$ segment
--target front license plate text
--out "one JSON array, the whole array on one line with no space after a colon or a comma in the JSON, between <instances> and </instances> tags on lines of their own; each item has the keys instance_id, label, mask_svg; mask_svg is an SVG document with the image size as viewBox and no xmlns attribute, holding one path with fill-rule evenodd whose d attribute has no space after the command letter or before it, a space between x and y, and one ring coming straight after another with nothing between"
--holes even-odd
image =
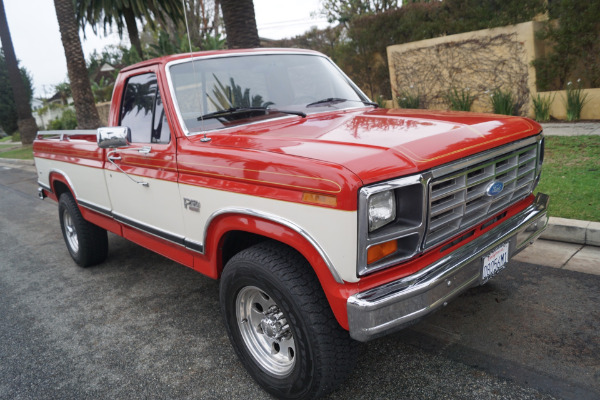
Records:
<instances>
[{"instance_id":1,"label":"front license plate text","mask_svg":"<svg viewBox=\"0 0 600 400\"><path fill-rule=\"evenodd\" d=\"M494 276L503 269L504 269L508 261L509 255L509 243L504 243L493 251L488 255L483 258L482 281L484 282L488 280Z\"/></svg>"}]
</instances>

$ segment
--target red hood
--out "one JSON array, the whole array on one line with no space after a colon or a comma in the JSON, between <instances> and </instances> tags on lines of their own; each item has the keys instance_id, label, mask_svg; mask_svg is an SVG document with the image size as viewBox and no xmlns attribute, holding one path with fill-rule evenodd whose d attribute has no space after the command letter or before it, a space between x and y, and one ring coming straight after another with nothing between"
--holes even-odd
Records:
<instances>
[{"instance_id":1,"label":"red hood","mask_svg":"<svg viewBox=\"0 0 600 400\"><path fill-rule=\"evenodd\" d=\"M226 129L211 135L213 145L250 149L291 155L339 164L356 174L366 184L418 172L532 135L539 133L542 127L527 118L471 113L463 113L422 110L398 110L380 109L363 111L345 111L315 115L304 118L292 116L283 119L267 121L239 128Z\"/></svg>"}]
</instances>

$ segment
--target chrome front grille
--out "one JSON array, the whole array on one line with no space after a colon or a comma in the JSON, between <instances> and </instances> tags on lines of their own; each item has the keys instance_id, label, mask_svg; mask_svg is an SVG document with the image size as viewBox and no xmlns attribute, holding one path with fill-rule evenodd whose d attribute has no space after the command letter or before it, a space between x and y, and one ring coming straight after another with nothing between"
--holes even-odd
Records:
<instances>
[{"instance_id":1,"label":"chrome front grille","mask_svg":"<svg viewBox=\"0 0 600 400\"><path fill-rule=\"evenodd\" d=\"M424 247L427 248L437 244L481 222L510 205L527 196L532 192L539 174L539 160L540 144L536 143L497 155L493 154L483 162L479 156L471 165L462 162L459 169L441 176L433 178L429 185L429 210ZM487 190L492 183L497 181L503 182L504 186L503 190L496 196L488 195Z\"/></svg>"}]
</instances>

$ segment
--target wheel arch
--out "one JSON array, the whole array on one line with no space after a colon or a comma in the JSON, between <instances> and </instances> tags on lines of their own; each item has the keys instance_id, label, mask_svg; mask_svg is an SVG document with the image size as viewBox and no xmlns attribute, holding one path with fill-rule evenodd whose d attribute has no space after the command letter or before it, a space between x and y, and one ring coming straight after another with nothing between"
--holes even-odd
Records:
<instances>
[{"instance_id":1,"label":"wheel arch","mask_svg":"<svg viewBox=\"0 0 600 400\"><path fill-rule=\"evenodd\" d=\"M68 192L72 195L75 200L77 200L77 196L71 182L65 173L61 171L55 170L51 170L49 174L49 184L50 190L48 194L50 198L53 198L53 200L58 201L63 193Z\"/></svg>"},{"instance_id":2,"label":"wheel arch","mask_svg":"<svg viewBox=\"0 0 600 400\"><path fill-rule=\"evenodd\" d=\"M318 279L336 318L342 327L348 329L346 301L354 286L343 281L339 276L323 250L310 235L292 222L266 214L259 214L251 210L233 210L223 211L213 214L207 223L205 231L205 254L208 258L213 260L214 276L220 277L228 260L239 252L261 241L270 240L284 244L299 253L311 266Z\"/></svg>"},{"instance_id":3,"label":"wheel arch","mask_svg":"<svg viewBox=\"0 0 600 400\"><path fill-rule=\"evenodd\" d=\"M325 251L312 236L301 227L290 220L271 214L247 209L235 208L219 210L213 213L208 219L205 227L204 236L206 238L211 237L210 231L214 224L226 219L230 216L238 216L244 219L264 222L262 231L260 230L248 231L252 233L264 234L271 238L289 245L303 254L306 253L290 243L285 242L290 236L295 237L300 236L304 242L309 243L309 248L317 252L329 271L332 278L339 284L343 284L344 282L339 275ZM248 228L253 224L243 224ZM254 226L258 225L255 222Z\"/></svg>"}]
</instances>

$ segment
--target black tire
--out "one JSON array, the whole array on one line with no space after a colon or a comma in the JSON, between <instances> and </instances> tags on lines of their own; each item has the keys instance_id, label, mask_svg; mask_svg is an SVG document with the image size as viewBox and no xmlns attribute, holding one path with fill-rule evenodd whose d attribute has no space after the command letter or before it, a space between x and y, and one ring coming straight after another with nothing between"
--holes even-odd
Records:
<instances>
[{"instance_id":1,"label":"black tire","mask_svg":"<svg viewBox=\"0 0 600 400\"><path fill-rule=\"evenodd\" d=\"M106 259L108 252L108 240L107 231L89 222L84 219L73 196L69 193L63 193L60 197L58 206L59 218L62 232L68 251L75 262L82 267L86 267L98 264L102 262Z\"/></svg>"},{"instance_id":2,"label":"black tire","mask_svg":"<svg viewBox=\"0 0 600 400\"><path fill-rule=\"evenodd\" d=\"M305 259L291 248L272 242L263 242L240 252L227 263L220 282L220 300L221 310L229 337L238 356L249 373L267 392L284 399L314 399L332 391L343 382L355 364L357 344L337 322L314 272ZM275 349L269 354L269 348Z\"/></svg>"}]
</instances>

